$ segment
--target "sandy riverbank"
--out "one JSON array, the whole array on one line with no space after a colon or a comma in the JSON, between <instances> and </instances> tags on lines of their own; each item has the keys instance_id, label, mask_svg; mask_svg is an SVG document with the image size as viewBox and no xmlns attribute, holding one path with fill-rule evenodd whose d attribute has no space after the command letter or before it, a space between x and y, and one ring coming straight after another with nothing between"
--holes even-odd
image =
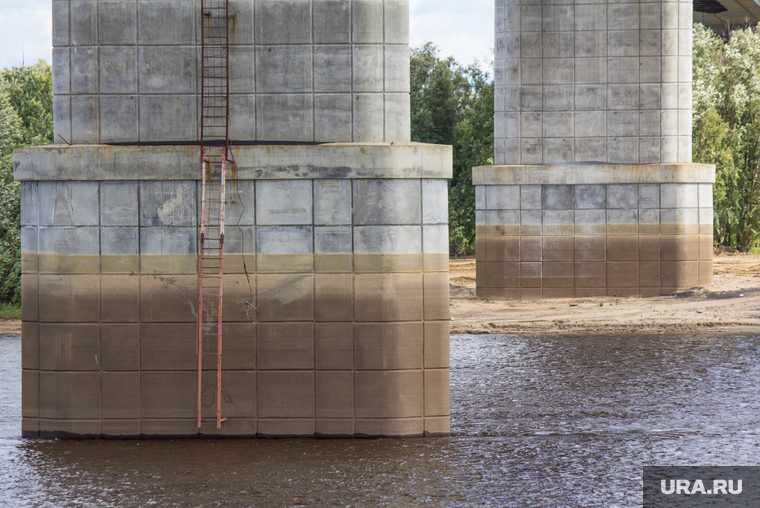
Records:
<instances>
[{"instance_id":1,"label":"sandy riverbank","mask_svg":"<svg viewBox=\"0 0 760 508\"><path fill-rule=\"evenodd\" d=\"M735 254L717 256L715 260L715 281L712 285L687 291L677 295L643 299L625 298L564 299L522 302L491 301L475 297L475 258L452 259L450 270L452 334L478 333L554 332L569 333L645 333L692 332L721 330L742 331L760 331L760 254Z\"/></svg>"}]
</instances>

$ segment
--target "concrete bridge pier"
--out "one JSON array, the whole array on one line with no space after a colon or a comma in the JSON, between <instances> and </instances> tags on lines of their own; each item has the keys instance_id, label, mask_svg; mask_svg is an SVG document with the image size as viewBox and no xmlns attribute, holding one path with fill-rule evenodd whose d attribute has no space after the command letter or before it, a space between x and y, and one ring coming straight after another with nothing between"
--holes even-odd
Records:
<instances>
[{"instance_id":1,"label":"concrete bridge pier","mask_svg":"<svg viewBox=\"0 0 760 508\"><path fill-rule=\"evenodd\" d=\"M50 438L82 437L407 436L442 435L449 433L448 178L452 177L452 148L410 143L408 9L406 0L230 0L234 21L230 35L230 125L233 169L228 182L224 274L222 387L226 393L221 431L212 423L198 428L196 335L199 231L200 1L54 1L53 87L56 146L21 148L14 153L15 177L21 181L23 290L23 436Z\"/></svg>"},{"instance_id":2,"label":"concrete bridge pier","mask_svg":"<svg viewBox=\"0 0 760 508\"><path fill-rule=\"evenodd\" d=\"M712 282L712 187L715 167L691 163L692 1L627 2L614 0L579 2L524 2L517 0L496 0L495 149L496 166L473 168L473 182L476 187L477 256L477 294L492 299L535 299L561 297L652 296Z\"/></svg>"}]
</instances>

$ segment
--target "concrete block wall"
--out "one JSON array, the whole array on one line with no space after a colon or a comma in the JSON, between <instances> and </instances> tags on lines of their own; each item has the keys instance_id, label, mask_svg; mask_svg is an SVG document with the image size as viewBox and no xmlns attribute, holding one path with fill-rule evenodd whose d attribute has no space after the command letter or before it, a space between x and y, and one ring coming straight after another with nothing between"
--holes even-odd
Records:
<instances>
[{"instance_id":1,"label":"concrete block wall","mask_svg":"<svg viewBox=\"0 0 760 508\"><path fill-rule=\"evenodd\" d=\"M410 140L408 0L230 0L231 26L230 87L231 138L235 141L306 142L401 142ZM53 0L53 70L55 142L79 144L118 143L193 142L199 139L200 79L200 0Z\"/></svg>"},{"instance_id":2,"label":"concrete block wall","mask_svg":"<svg viewBox=\"0 0 760 508\"><path fill-rule=\"evenodd\" d=\"M222 436L398 436L447 434L449 429L449 345L447 183L451 165L433 163L438 150L415 145L429 163L410 177L324 177L328 169L312 167L295 179L257 178L229 182L225 256L223 384L241 412L225 402ZM111 437L196 436L197 387L196 326L199 181L192 179L155 180L100 164L101 177L78 181L57 179L81 165L77 147L25 149L16 153L22 192L23 435L49 437L96 436ZM125 147L103 150L116 155L111 161L130 159L135 166L149 167L148 148ZM164 176L173 176L197 160L197 148L185 147L173 164L163 165ZM36 158L35 172L43 173L44 150L56 152L57 172L22 178L24 164ZM262 160L273 147L237 147L237 160ZM293 153L305 150L303 161L313 164L327 147L287 148L292 164L299 162ZM380 160L367 145L363 169ZM390 147L404 168L404 147ZM215 428L203 428L200 435L219 435ZM331 148L338 155L346 147Z\"/></svg>"},{"instance_id":3,"label":"concrete block wall","mask_svg":"<svg viewBox=\"0 0 760 508\"><path fill-rule=\"evenodd\" d=\"M713 283L713 212L711 168L693 164L680 175L656 165L633 175L612 167L602 169L586 166L541 172L528 170L521 174L514 168L476 168L477 295L486 298L517 300L560 298L619 296L649 297ZM639 183L655 180L668 183Z\"/></svg>"},{"instance_id":4,"label":"concrete block wall","mask_svg":"<svg viewBox=\"0 0 760 508\"><path fill-rule=\"evenodd\" d=\"M496 0L495 75L495 161L497 165L523 164L534 165L585 162L644 164L691 162L692 27L693 11L692 1L656 1L595 0L540 2L520 0Z\"/></svg>"}]
</instances>

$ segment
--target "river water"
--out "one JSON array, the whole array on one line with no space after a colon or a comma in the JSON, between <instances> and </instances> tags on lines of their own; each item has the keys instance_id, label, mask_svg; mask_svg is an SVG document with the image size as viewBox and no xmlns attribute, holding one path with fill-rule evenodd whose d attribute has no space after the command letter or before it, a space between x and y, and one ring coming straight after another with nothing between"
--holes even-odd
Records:
<instances>
[{"instance_id":1,"label":"river water","mask_svg":"<svg viewBox=\"0 0 760 508\"><path fill-rule=\"evenodd\" d=\"M98 506L198 506L477 507L632 507L641 505L641 468L645 465L760 465L760 335L661 336L480 336L452 336L451 379L452 437L439 439L183 441L44 441L20 439L20 338L0 337L0 506Z\"/></svg>"}]
</instances>

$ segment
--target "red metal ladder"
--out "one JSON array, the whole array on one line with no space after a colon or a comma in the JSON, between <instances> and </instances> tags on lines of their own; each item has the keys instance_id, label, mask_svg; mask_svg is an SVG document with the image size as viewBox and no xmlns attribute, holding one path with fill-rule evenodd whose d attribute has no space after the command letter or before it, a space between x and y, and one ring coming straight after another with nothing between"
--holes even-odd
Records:
<instances>
[{"instance_id":1,"label":"red metal ladder","mask_svg":"<svg viewBox=\"0 0 760 508\"><path fill-rule=\"evenodd\" d=\"M217 429L221 429L222 417L223 283L223 262L227 167L229 148L229 18L228 0L201 0L202 17L201 114L201 173L202 185L200 234L198 256L198 313L197 336L198 376L198 428L213 419Z\"/></svg>"}]
</instances>

